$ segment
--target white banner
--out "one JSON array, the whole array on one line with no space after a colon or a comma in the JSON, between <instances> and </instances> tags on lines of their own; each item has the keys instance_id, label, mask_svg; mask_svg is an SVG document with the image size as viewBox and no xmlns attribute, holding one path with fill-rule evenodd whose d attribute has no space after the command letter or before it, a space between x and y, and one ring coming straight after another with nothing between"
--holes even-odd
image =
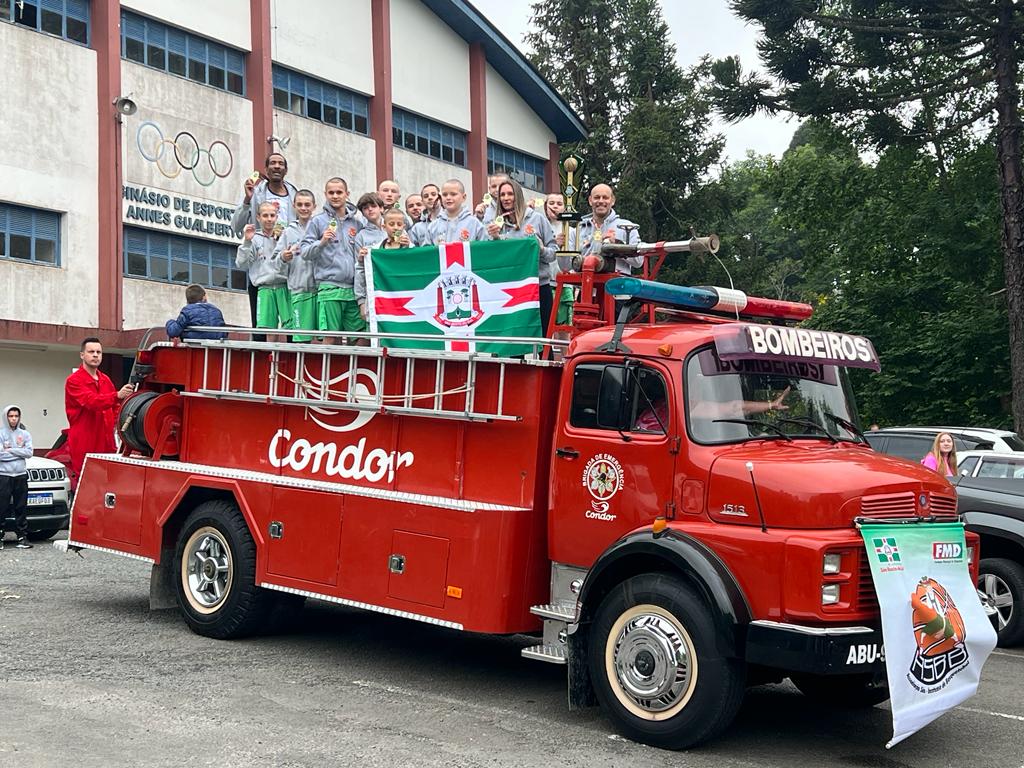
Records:
<instances>
[{"instance_id":1,"label":"white banner","mask_svg":"<svg viewBox=\"0 0 1024 768\"><path fill-rule=\"evenodd\" d=\"M861 527L881 611L886 663L893 719L893 738L886 746L890 748L976 693L984 662L996 644L996 635L985 613L968 570L968 557L962 523L912 523L908 524L865 524Z\"/></svg>"}]
</instances>

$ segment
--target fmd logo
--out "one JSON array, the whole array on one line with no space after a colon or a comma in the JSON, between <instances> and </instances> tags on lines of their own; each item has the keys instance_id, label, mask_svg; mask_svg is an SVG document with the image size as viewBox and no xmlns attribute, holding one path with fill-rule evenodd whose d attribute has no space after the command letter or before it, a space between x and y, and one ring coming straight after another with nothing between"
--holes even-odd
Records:
<instances>
[{"instance_id":1,"label":"fmd logo","mask_svg":"<svg viewBox=\"0 0 1024 768\"><path fill-rule=\"evenodd\" d=\"M963 556L963 545L957 542L933 542L933 560L939 561L960 560Z\"/></svg>"}]
</instances>

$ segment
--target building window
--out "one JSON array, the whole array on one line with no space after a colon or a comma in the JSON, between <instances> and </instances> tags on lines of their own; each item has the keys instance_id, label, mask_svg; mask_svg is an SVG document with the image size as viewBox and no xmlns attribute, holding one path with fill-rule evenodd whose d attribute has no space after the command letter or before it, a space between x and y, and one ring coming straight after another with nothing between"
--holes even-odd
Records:
<instances>
[{"instance_id":1,"label":"building window","mask_svg":"<svg viewBox=\"0 0 1024 768\"><path fill-rule=\"evenodd\" d=\"M415 115L398 108L393 108L393 141L395 147L399 147L463 167L466 167L466 137L465 133L429 119Z\"/></svg>"},{"instance_id":2,"label":"building window","mask_svg":"<svg viewBox=\"0 0 1024 768\"><path fill-rule=\"evenodd\" d=\"M89 0L0 0L0 20L10 22L86 46L89 44Z\"/></svg>"},{"instance_id":3,"label":"building window","mask_svg":"<svg viewBox=\"0 0 1024 768\"><path fill-rule=\"evenodd\" d=\"M290 70L275 63L272 68L274 107L337 127L364 135L369 135L369 106L367 97L320 80Z\"/></svg>"},{"instance_id":4,"label":"building window","mask_svg":"<svg viewBox=\"0 0 1024 768\"><path fill-rule=\"evenodd\" d=\"M60 266L60 215L56 213L7 204L0 203L0 259L9 259L51 266Z\"/></svg>"},{"instance_id":5,"label":"building window","mask_svg":"<svg viewBox=\"0 0 1024 768\"><path fill-rule=\"evenodd\" d=\"M244 53L226 46L132 13L121 11L121 58L239 95L245 95Z\"/></svg>"},{"instance_id":6,"label":"building window","mask_svg":"<svg viewBox=\"0 0 1024 768\"><path fill-rule=\"evenodd\" d=\"M236 247L228 244L164 234L137 228L124 227L124 273L126 277L146 279L185 285L196 283L208 288L246 291L246 271L235 267Z\"/></svg>"},{"instance_id":7,"label":"building window","mask_svg":"<svg viewBox=\"0 0 1024 768\"><path fill-rule=\"evenodd\" d=\"M488 141L488 174L507 173L513 180L530 189L540 191L544 190L545 164L543 160L516 150Z\"/></svg>"}]
</instances>

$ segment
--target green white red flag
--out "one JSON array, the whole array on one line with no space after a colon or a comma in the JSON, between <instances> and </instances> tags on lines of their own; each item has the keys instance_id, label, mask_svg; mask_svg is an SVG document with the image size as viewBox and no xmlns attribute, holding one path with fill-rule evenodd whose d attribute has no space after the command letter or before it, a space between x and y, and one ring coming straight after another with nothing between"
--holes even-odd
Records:
<instances>
[{"instance_id":1,"label":"green white red flag","mask_svg":"<svg viewBox=\"0 0 1024 768\"><path fill-rule=\"evenodd\" d=\"M412 249L376 249L367 257L366 267L368 316L371 332L379 333L418 334L436 336L438 340L381 339L380 346L421 348L490 353L502 356L524 354L532 351L531 346L501 342L480 342L477 337L541 337L538 275L539 245L535 237L510 240L458 242Z\"/></svg>"}]
</instances>

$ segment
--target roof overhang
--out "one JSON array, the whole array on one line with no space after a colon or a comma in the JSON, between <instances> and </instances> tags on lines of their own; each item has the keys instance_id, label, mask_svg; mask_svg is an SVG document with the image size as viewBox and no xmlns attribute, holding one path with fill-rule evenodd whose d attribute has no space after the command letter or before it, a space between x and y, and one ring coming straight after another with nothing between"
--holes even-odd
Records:
<instances>
[{"instance_id":1,"label":"roof overhang","mask_svg":"<svg viewBox=\"0 0 1024 768\"><path fill-rule=\"evenodd\" d=\"M466 0L421 0L424 4L468 43L481 43L488 62L534 110L554 134L558 143L573 142L585 139L587 132L581 120L572 109L517 48L484 16Z\"/></svg>"}]
</instances>

